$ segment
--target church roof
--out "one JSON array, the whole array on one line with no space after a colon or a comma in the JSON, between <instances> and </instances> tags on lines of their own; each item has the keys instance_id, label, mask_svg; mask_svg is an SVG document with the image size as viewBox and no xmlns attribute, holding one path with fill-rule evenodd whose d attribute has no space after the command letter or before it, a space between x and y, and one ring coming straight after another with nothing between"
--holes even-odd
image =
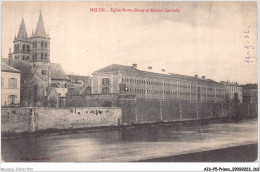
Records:
<instances>
[{"instance_id":1,"label":"church roof","mask_svg":"<svg viewBox=\"0 0 260 172\"><path fill-rule=\"evenodd\" d=\"M69 78L66 74L62 68L60 64L54 63L50 63L51 79L56 80L69 80Z\"/></svg>"},{"instance_id":2,"label":"church roof","mask_svg":"<svg viewBox=\"0 0 260 172\"><path fill-rule=\"evenodd\" d=\"M17 37L15 37L15 40L27 40L28 38L28 37L25 25L23 17L19 28L19 29Z\"/></svg>"},{"instance_id":3,"label":"church roof","mask_svg":"<svg viewBox=\"0 0 260 172\"><path fill-rule=\"evenodd\" d=\"M38 21L35 32L33 36L35 36L48 37L48 35L46 33L43 20L41 11L40 10L40 15Z\"/></svg>"},{"instance_id":4,"label":"church roof","mask_svg":"<svg viewBox=\"0 0 260 172\"><path fill-rule=\"evenodd\" d=\"M10 66L3 62L1 62L1 71L6 72L18 73L22 73L20 71Z\"/></svg>"}]
</instances>

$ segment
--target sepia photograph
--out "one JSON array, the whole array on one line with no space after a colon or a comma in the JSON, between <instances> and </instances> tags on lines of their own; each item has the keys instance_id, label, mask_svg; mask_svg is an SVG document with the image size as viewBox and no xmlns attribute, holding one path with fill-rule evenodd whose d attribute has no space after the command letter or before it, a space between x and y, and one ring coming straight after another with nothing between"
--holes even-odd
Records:
<instances>
[{"instance_id":1,"label":"sepia photograph","mask_svg":"<svg viewBox=\"0 0 260 172\"><path fill-rule=\"evenodd\" d=\"M209 1L205 2L193 1L108 1L102 2L96 1L1 1L1 165L14 162L25 163L43 163L47 166L51 162L85 162L110 162L116 165L120 162L143 163L183 163L184 168L190 168L186 165L193 162L200 163L235 162L258 163L258 1ZM245 165L239 169L235 166L225 170L236 171L259 171L259 166L251 167ZM219 165L214 167L205 164L201 171L223 171ZM10 171L11 168L1 167L1 170ZM22 171L34 171L20 167Z\"/></svg>"}]
</instances>

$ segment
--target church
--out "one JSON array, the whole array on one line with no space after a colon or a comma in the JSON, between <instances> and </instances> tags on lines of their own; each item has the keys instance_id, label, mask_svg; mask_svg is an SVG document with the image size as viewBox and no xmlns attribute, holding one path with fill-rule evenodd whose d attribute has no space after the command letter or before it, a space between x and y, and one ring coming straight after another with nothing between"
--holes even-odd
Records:
<instances>
[{"instance_id":1,"label":"church","mask_svg":"<svg viewBox=\"0 0 260 172\"><path fill-rule=\"evenodd\" d=\"M69 78L66 74L62 68L60 64L50 62L50 37L48 33L46 33L45 29L42 14L40 10L38 22L35 31L32 31L31 35L28 36L26 29L24 18L23 17L17 35L15 35L13 42L13 53L10 48L9 51L7 63L12 66L16 63L25 63L29 65L32 72L34 76L34 81L37 86L37 93L36 97L48 97L54 88L58 96L61 91L63 94L63 98L62 102L56 98L60 105L64 104L64 93L67 94L68 90L67 85L68 87ZM41 106L42 102L37 100L37 102L34 102L33 106Z\"/></svg>"}]
</instances>

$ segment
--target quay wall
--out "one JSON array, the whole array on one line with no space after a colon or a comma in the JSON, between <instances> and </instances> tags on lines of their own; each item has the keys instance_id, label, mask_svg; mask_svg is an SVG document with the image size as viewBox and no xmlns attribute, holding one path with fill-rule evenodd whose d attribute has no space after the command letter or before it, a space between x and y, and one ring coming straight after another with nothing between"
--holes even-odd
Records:
<instances>
[{"instance_id":1,"label":"quay wall","mask_svg":"<svg viewBox=\"0 0 260 172\"><path fill-rule=\"evenodd\" d=\"M248 104L236 103L238 104L231 103L227 104L223 103L204 103L168 101L150 101L134 99L119 99L117 103L117 107L76 107L54 108L38 107L40 108L2 108L1 119L2 117L1 124L2 133L12 133L31 132L50 129L60 129L81 128L105 126L116 126L122 124L126 125L148 123L193 120L228 117L258 117L258 111L257 104ZM95 102L92 102L91 105L99 105ZM106 103L106 105L111 105L110 103Z\"/></svg>"},{"instance_id":2,"label":"quay wall","mask_svg":"<svg viewBox=\"0 0 260 172\"><path fill-rule=\"evenodd\" d=\"M122 121L122 112L121 108L110 108L94 107L90 107L80 108L73 107L69 108L1 108L1 115L2 119L1 122L1 127L2 133L13 133L32 132L41 130L54 129L59 129L82 128L92 127L109 126L115 126L119 125Z\"/></svg>"},{"instance_id":3,"label":"quay wall","mask_svg":"<svg viewBox=\"0 0 260 172\"><path fill-rule=\"evenodd\" d=\"M166 101L157 101L135 100L119 100L119 105L122 109L122 122L127 124L131 124L135 123L135 124L155 122L159 122L161 121L166 122L186 120L190 120L214 118L233 117L240 117L244 116L253 117L258 117L258 111L257 104L244 104L240 103L236 104L228 103L230 104L220 103L204 103L188 102Z\"/></svg>"}]
</instances>

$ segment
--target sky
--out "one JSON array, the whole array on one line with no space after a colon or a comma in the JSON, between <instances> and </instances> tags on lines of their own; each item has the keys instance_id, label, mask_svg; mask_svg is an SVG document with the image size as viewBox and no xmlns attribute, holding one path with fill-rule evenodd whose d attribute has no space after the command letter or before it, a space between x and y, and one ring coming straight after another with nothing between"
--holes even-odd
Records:
<instances>
[{"instance_id":1,"label":"sky","mask_svg":"<svg viewBox=\"0 0 260 172\"><path fill-rule=\"evenodd\" d=\"M8 57L9 48L13 49L13 41L15 34L17 34L23 16L29 37L34 29L35 30L39 15L41 9L46 32L48 32L51 38L50 47L50 60L54 63L60 63L67 74L88 75L101 68L114 64L131 65L135 63L142 68L146 68L151 65L155 71L166 68L166 72L174 73L192 76L196 74L218 81L227 80L240 83L241 84L258 82L258 64L257 60L258 48L258 35L257 2L222 2L217 2L2 2L1 16L2 44L1 55L4 59ZM149 12L122 12L112 13L110 8L143 9L149 9ZM179 12L151 12L151 8L158 9L168 9L179 10ZM90 8L104 8L107 12L91 12ZM245 62L248 52L250 56L254 57L250 63ZM248 49L243 46L253 46Z\"/></svg>"}]
</instances>

